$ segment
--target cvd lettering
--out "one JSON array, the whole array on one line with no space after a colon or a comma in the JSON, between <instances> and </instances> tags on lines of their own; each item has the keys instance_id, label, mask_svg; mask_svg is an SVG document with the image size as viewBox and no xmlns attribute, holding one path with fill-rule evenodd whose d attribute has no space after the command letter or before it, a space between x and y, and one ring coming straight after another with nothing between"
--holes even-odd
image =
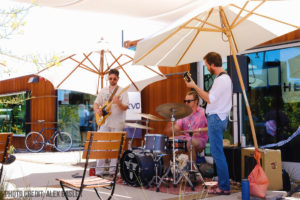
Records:
<instances>
[{"instance_id":1,"label":"cvd lettering","mask_svg":"<svg viewBox=\"0 0 300 200\"><path fill-rule=\"evenodd\" d=\"M129 109L140 109L141 106L140 103L134 103L136 104L129 103Z\"/></svg>"}]
</instances>

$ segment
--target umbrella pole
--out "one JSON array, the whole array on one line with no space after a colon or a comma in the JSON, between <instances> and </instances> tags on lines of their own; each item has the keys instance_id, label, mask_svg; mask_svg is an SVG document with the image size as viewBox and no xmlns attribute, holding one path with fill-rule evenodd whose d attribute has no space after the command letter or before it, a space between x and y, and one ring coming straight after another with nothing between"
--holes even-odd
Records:
<instances>
[{"instance_id":1,"label":"umbrella pole","mask_svg":"<svg viewBox=\"0 0 300 200\"><path fill-rule=\"evenodd\" d=\"M242 78L240 69L236 54L236 49L234 45L231 28L230 27L224 13L223 9L219 9L222 11L220 12L225 28L224 26L225 33L228 39L233 58L235 65L236 70L239 80L242 91L244 98L248 115L251 131L254 144L256 150L258 147L257 140L254 125L252 115L250 107L245 90L245 88L244 83Z\"/></svg>"}]
</instances>

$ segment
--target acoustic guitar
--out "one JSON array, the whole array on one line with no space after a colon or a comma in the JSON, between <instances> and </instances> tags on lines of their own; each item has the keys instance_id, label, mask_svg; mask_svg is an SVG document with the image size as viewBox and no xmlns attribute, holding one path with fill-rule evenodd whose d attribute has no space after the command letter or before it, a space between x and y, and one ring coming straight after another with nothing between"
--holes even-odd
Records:
<instances>
[{"instance_id":1,"label":"acoustic guitar","mask_svg":"<svg viewBox=\"0 0 300 200\"><path fill-rule=\"evenodd\" d=\"M98 113L95 114L96 120L97 125L100 126L105 123L106 118L111 115L110 108L111 110L111 105L113 104L113 100L109 101L106 101L104 105L98 109L101 109L102 110L102 114L100 117ZM116 96L118 97L123 93L130 87L128 86L126 87L119 92Z\"/></svg>"}]
</instances>

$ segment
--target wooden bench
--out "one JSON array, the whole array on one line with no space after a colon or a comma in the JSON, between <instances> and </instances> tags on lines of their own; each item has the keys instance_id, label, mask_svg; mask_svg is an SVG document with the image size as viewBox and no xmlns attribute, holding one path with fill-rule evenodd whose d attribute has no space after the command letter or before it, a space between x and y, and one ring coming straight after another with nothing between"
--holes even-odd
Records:
<instances>
[{"instance_id":1,"label":"wooden bench","mask_svg":"<svg viewBox=\"0 0 300 200\"><path fill-rule=\"evenodd\" d=\"M10 148L12 140L13 134L11 133L0 133L0 160L2 164L0 172L0 179L1 181L3 170L3 165L7 163L4 163L7 161L8 157L8 152Z\"/></svg>"},{"instance_id":2,"label":"wooden bench","mask_svg":"<svg viewBox=\"0 0 300 200\"><path fill-rule=\"evenodd\" d=\"M65 187L78 191L77 199L79 199L82 193L83 189L88 188L93 188L95 191L99 199L102 199L97 190L97 188L106 188L111 190L111 193L108 199L111 199L114 193L120 160L120 158L124 148L124 143L126 135L126 132L88 132L87 134L82 158L86 160L84 169L82 177L78 178L68 179L55 179L59 181L65 196L67 200L69 200L65 190ZM107 179L95 176L86 177L87 170L89 159L117 159L117 166L109 166L116 168L115 173L112 180Z\"/></svg>"}]
</instances>

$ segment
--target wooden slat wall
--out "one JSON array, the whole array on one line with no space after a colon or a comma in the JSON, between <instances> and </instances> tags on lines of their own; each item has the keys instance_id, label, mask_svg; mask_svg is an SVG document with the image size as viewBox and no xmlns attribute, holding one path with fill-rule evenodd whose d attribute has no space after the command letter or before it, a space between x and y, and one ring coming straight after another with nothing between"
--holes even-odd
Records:
<instances>
[{"instance_id":1,"label":"wooden slat wall","mask_svg":"<svg viewBox=\"0 0 300 200\"><path fill-rule=\"evenodd\" d=\"M148 86L143 90L141 94L142 100L142 113L149 113L156 116L160 117L155 110L159 105L167 103L183 103L185 95L189 90L186 86L183 79L183 74L177 75L167 76L167 79L165 80L154 83ZM160 67L161 72L165 74L169 74L187 71L191 70L190 69L190 64L174 67ZM155 129L148 132L152 133L165 134L163 131L168 122L158 122L150 121L149 126Z\"/></svg>"},{"instance_id":2,"label":"wooden slat wall","mask_svg":"<svg viewBox=\"0 0 300 200\"><path fill-rule=\"evenodd\" d=\"M55 90L50 82L43 79L36 83L28 83L28 79L33 75L27 75L29 76L24 76L8 80L0 81L0 94L5 94L26 91L31 91L31 122L35 122L38 120L46 120L46 122L55 122L55 104L56 100L55 95ZM13 145L17 148L25 148L24 143L24 137L19 138L19 137L13 140ZM40 124L31 124L31 130L40 130ZM45 127L54 127L55 123L47 123ZM51 132L47 132L47 137L50 137Z\"/></svg>"},{"instance_id":3,"label":"wooden slat wall","mask_svg":"<svg viewBox=\"0 0 300 200\"><path fill-rule=\"evenodd\" d=\"M157 114L155 110L159 105L167 103L182 103L185 97L185 95L189 90L186 86L183 79L183 75L174 75L172 76L167 76L167 80L160 81L152 84L143 89L141 93L142 109L142 113L151 114L163 118ZM162 73L167 74L189 71L190 69L190 64L174 67L159 67ZM148 133L169 134L163 132L168 122L158 122L150 121L149 126L155 129ZM127 48L134 46L136 46L139 39L134 41L125 41L123 45ZM139 146L135 144L141 142L135 139L133 142L133 146Z\"/></svg>"}]
</instances>

